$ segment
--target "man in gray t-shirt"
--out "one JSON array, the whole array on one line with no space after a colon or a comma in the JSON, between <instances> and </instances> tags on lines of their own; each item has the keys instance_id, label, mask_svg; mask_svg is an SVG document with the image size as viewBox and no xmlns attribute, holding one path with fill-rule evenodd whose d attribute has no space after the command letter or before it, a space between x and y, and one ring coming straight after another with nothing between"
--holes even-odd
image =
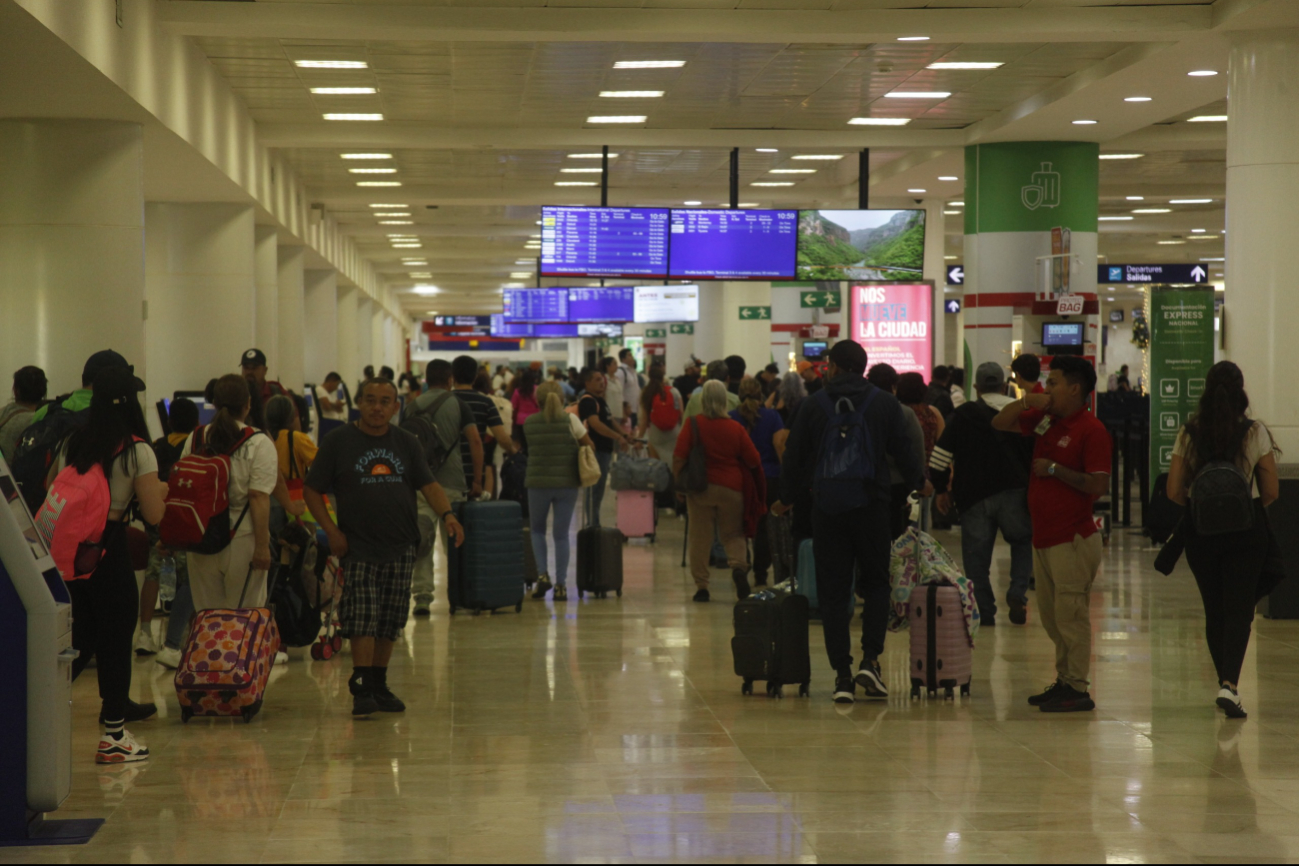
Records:
<instances>
[{"instance_id":1,"label":"man in gray t-shirt","mask_svg":"<svg viewBox=\"0 0 1299 866\"><path fill-rule=\"evenodd\" d=\"M426 369L428 388L406 409L405 418L422 413L427 413L437 436L437 450L444 458L439 466L432 466L434 476L452 503L465 501L470 495L478 496L482 489L466 476L459 446L462 435L467 441L476 475L480 479L483 456L482 442L472 410L451 393L451 366L447 361L436 360L429 363ZM422 502L418 503L421 540L412 581L412 591L415 601L415 616L427 616L434 596L434 557L435 539L440 535L446 545L446 533L436 513Z\"/></svg>"}]
</instances>

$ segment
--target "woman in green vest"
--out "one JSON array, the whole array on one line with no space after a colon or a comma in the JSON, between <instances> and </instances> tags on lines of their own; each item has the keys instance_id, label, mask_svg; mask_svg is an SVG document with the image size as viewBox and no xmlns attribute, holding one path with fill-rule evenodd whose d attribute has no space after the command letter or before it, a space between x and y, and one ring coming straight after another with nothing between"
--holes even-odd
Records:
<instances>
[{"instance_id":1,"label":"woman in green vest","mask_svg":"<svg viewBox=\"0 0 1299 866\"><path fill-rule=\"evenodd\" d=\"M560 383L549 381L536 387L536 398L541 410L526 419L523 428L530 452L525 482L528 494L532 545L540 573L532 597L541 600L553 589L553 601L567 601L566 585L570 555L569 533L581 486L578 465L579 446L592 446L592 442L583 424L576 415L565 412ZM548 573L547 517L552 508L554 513L552 528L555 550L555 579L553 584Z\"/></svg>"}]
</instances>

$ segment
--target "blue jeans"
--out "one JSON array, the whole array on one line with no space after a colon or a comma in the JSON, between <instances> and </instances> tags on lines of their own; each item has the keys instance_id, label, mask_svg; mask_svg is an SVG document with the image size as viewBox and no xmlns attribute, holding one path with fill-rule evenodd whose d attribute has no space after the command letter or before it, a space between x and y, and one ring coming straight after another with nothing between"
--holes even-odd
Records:
<instances>
[{"instance_id":1,"label":"blue jeans","mask_svg":"<svg viewBox=\"0 0 1299 866\"><path fill-rule=\"evenodd\" d=\"M1033 571L1032 524L1027 505L1026 490L1021 488L1004 491L986 498L961 512L962 552L963 565L966 575L973 583L981 618L985 622L995 619L997 607L990 579L990 568L998 529L1011 547L1011 578L1007 596L1007 603L1024 603Z\"/></svg>"},{"instance_id":2,"label":"blue jeans","mask_svg":"<svg viewBox=\"0 0 1299 866\"><path fill-rule=\"evenodd\" d=\"M183 649L189 635L190 623L194 613L190 583L186 580L178 583L170 611L164 643L166 648L175 649ZM177 558L185 555L182 553L176 553Z\"/></svg>"},{"instance_id":3,"label":"blue jeans","mask_svg":"<svg viewBox=\"0 0 1299 866\"><path fill-rule=\"evenodd\" d=\"M546 530L548 512L553 505L554 515L552 532L555 546L555 571L552 582L557 586L566 586L570 553L569 534L578 499L579 488L529 488L527 492L529 500L530 528L531 541L539 572L544 575L547 569L548 557Z\"/></svg>"},{"instance_id":4,"label":"blue jeans","mask_svg":"<svg viewBox=\"0 0 1299 866\"><path fill-rule=\"evenodd\" d=\"M612 452L595 451L596 456L601 472L601 476L598 482L590 488L590 511L588 515L589 526L600 526L600 511L612 461Z\"/></svg>"}]
</instances>

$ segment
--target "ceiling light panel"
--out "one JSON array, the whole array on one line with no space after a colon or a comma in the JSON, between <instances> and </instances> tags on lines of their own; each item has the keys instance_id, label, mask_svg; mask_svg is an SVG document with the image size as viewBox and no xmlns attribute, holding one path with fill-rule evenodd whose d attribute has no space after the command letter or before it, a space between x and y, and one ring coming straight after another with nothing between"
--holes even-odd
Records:
<instances>
[{"instance_id":1,"label":"ceiling light panel","mask_svg":"<svg viewBox=\"0 0 1299 866\"><path fill-rule=\"evenodd\" d=\"M294 60L295 65L300 68L321 69L365 69L369 67L367 61L344 60L304 60Z\"/></svg>"},{"instance_id":2,"label":"ceiling light panel","mask_svg":"<svg viewBox=\"0 0 1299 866\"><path fill-rule=\"evenodd\" d=\"M392 174L397 172L397 168L350 168L348 173L359 174Z\"/></svg>"},{"instance_id":3,"label":"ceiling light panel","mask_svg":"<svg viewBox=\"0 0 1299 866\"><path fill-rule=\"evenodd\" d=\"M912 122L910 118L890 118L868 117L859 117L848 120L849 125L868 126L904 126Z\"/></svg>"},{"instance_id":4,"label":"ceiling light panel","mask_svg":"<svg viewBox=\"0 0 1299 866\"><path fill-rule=\"evenodd\" d=\"M688 61L682 60L633 60L631 61L616 61L612 67L616 69L648 69L677 68L684 67Z\"/></svg>"},{"instance_id":5,"label":"ceiling light panel","mask_svg":"<svg viewBox=\"0 0 1299 866\"><path fill-rule=\"evenodd\" d=\"M384 160L393 158L392 153L343 153L340 157L347 160Z\"/></svg>"},{"instance_id":6,"label":"ceiling light panel","mask_svg":"<svg viewBox=\"0 0 1299 866\"><path fill-rule=\"evenodd\" d=\"M934 70L989 70L999 68L1005 64L1002 62L938 62L929 64L926 68Z\"/></svg>"},{"instance_id":7,"label":"ceiling light panel","mask_svg":"<svg viewBox=\"0 0 1299 866\"><path fill-rule=\"evenodd\" d=\"M599 96L603 98L658 98L663 97L665 92L660 90L643 90L629 91L601 91Z\"/></svg>"},{"instance_id":8,"label":"ceiling light panel","mask_svg":"<svg viewBox=\"0 0 1299 866\"><path fill-rule=\"evenodd\" d=\"M608 116L589 116L586 120L587 123L596 124L633 124L646 122L648 116L638 115L610 115Z\"/></svg>"},{"instance_id":9,"label":"ceiling light panel","mask_svg":"<svg viewBox=\"0 0 1299 866\"><path fill-rule=\"evenodd\" d=\"M573 154L568 154L566 158L575 159L602 159L604 155L601 153L575 153ZM619 154L615 153L608 154L608 159L614 159L618 158Z\"/></svg>"},{"instance_id":10,"label":"ceiling light panel","mask_svg":"<svg viewBox=\"0 0 1299 866\"><path fill-rule=\"evenodd\" d=\"M1103 153L1099 155L1099 160L1130 160L1142 158L1146 154L1136 153Z\"/></svg>"},{"instance_id":11,"label":"ceiling light panel","mask_svg":"<svg viewBox=\"0 0 1299 866\"><path fill-rule=\"evenodd\" d=\"M325 113L322 118L329 121L384 121L384 115L380 113Z\"/></svg>"},{"instance_id":12,"label":"ceiling light panel","mask_svg":"<svg viewBox=\"0 0 1299 866\"><path fill-rule=\"evenodd\" d=\"M951 96L951 92L943 91L893 91L884 94L884 98L899 99L945 99Z\"/></svg>"},{"instance_id":13,"label":"ceiling light panel","mask_svg":"<svg viewBox=\"0 0 1299 866\"><path fill-rule=\"evenodd\" d=\"M790 158L796 160L827 161L834 161L843 159L845 155L841 154L828 154L822 155L812 154L806 155L795 155Z\"/></svg>"},{"instance_id":14,"label":"ceiling light panel","mask_svg":"<svg viewBox=\"0 0 1299 866\"><path fill-rule=\"evenodd\" d=\"M373 87L312 87L309 92L319 95L372 95L377 93L377 89Z\"/></svg>"}]
</instances>

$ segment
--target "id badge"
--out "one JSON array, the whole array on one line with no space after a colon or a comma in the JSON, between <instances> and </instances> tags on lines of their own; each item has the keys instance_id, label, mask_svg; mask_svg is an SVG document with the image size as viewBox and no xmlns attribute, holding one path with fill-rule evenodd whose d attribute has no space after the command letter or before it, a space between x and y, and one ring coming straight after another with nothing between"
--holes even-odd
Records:
<instances>
[{"instance_id":1,"label":"id badge","mask_svg":"<svg viewBox=\"0 0 1299 866\"><path fill-rule=\"evenodd\" d=\"M1048 432L1052 425L1052 420L1050 416L1045 416L1035 429L1035 434L1039 436L1045 435Z\"/></svg>"}]
</instances>

